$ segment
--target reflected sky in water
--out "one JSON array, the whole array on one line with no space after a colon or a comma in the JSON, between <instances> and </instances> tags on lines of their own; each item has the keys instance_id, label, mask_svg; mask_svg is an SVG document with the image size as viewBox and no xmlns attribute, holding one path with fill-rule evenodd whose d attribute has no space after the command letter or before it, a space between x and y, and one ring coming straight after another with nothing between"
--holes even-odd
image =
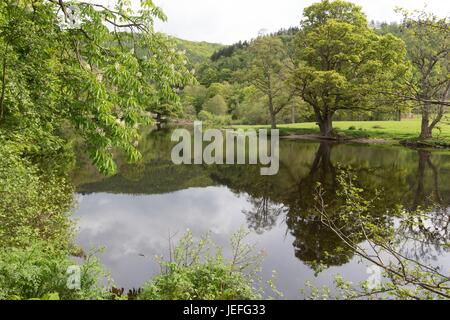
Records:
<instances>
[{"instance_id":1,"label":"reflected sky in water","mask_svg":"<svg viewBox=\"0 0 450 320\"><path fill-rule=\"evenodd\" d=\"M208 187L206 188L194 188L161 195L139 195L135 196L103 193L96 193L88 195L78 195L78 208L76 213L79 223L78 243L85 248L103 246L108 250L98 256L109 270L116 284L126 288L137 288L159 271L154 255L167 254L169 233L178 237L188 229L192 230L194 235L200 235L210 231L213 241L227 249L230 235L247 222L241 210L250 210L252 206L247 200L247 195L235 195L225 187ZM356 260L342 268L330 268L317 278L314 277L314 272L295 257L292 244L295 238L286 230L286 226L281 219L273 229L260 235L254 233L248 237L248 241L257 243L259 249L264 250L266 256L263 263L263 278L270 279L273 270L277 271L277 286L288 298L300 298L299 289L303 287L306 280L312 280L319 285L330 284L336 271L354 280L363 280L366 276L364 265L358 265Z\"/></svg>"}]
</instances>

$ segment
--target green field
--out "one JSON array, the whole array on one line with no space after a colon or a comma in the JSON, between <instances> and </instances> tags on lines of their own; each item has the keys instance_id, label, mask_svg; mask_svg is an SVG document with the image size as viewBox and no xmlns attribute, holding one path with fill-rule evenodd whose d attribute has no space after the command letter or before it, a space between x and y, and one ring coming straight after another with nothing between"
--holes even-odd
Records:
<instances>
[{"instance_id":1,"label":"green field","mask_svg":"<svg viewBox=\"0 0 450 320\"><path fill-rule=\"evenodd\" d=\"M413 120L393 121L336 121L332 124L339 134L356 138L374 138L390 140L398 140L415 139L419 136L420 130L420 119ZM280 124L278 127L282 135L297 134L319 134L319 129L315 122L306 122L308 123ZM441 123L433 132L434 137L433 141L443 141L450 144L450 124ZM252 126L239 125L234 128L268 128L269 126L262 125Z\"/></svg>"}]
</instances>

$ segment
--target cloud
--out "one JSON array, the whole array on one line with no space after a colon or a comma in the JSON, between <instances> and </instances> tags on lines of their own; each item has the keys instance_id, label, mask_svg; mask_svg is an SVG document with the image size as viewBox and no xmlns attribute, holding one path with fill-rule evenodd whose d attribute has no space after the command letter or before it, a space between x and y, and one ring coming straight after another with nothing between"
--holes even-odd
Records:
<instances>
[{"instance_id":1,"label":"cloud","mask_svg":"<svg viewBox=\"0 0 450 320\"><path fill-rule=\"evenodd\" d=\"M266 29L270 32L277 31L282 28L288 28L292 26L298 26L302 16L303 9L320 0L189 0L185 1L179 0L154 0L155 4L163 9L168 18L167 22L156 21L156 30L184 39L198 41L204 41L216 43L231 44L241 40L248 40L256 37L261 29ZM411 10L422 9L426 6L427 10L442 16L449 15L450 11L450 2L439 0L351 0L351 2L361 5L369 20L382 21L400 21L400 16L393 11L397 6ZM85 0L95 3L100 3L113 6L117 0ZM130 0L134 8L139 7L140 0Z\"/></svg>"},{"instance_id":2,"label":"cloud","mask_svg":"<svg viewBox=\"0 0 450 320\"><path fill-rule=\"evenodd\" d=\"M169 231L172 236L176 234L178 239L188 228L197 237L210 231L219 244L225 246L229 240L229 235L238 230L240 226L245 225L245 216L241 213L241 209L251 209L245 198L240 198L224 187L210 187L202 189L194 188L161 195L141 195L137 196L102 193L96 193L77 197L79 204L75 217L78 221L79 232L77 236L77 243L87 250L91 247L106 247L105 253L100 256L102 262L112 273L113 278L121 285L128 288L140 286L154 274L158 269L154 262L154 255L167 253Z\"/></svg>"},{"instance_id":3,"label":"cloud","mask_svg":"<svg viewBox=\"0 0 450 320\"><path fill-rule=\"evenodd\" d=\"M262 28L272 31L298 25L304 8L317 0L280 0L276 1L270 0L191 0L187 1L175 0L155 0L155 4L162 7L169 19L167 23L156 23L157 30L188 40L215 42L229 44L242 40L247 40L255 37ZM399 20L400 16L394 13L394 8L398 6L410 9L420 9L427 5L427 9L440 15L448 15L450 8L450 2L438 0L430 0L426 1L420 0L352 0L356 4L361 5L370 20L387 21Z\"/></svg>"}]
</instances>

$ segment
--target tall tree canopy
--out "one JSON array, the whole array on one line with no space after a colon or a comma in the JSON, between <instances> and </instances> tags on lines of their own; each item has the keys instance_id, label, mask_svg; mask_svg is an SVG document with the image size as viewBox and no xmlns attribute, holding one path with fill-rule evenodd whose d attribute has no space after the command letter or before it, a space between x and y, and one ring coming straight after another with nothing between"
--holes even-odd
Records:
<instances>
[{"instance_id":1,"label":"tall tree canopy","mask_svg":"<svg viewBox=\"0 0 450 320\"><path fill-rule=\"evenodd\" d=\"M421 133L420 137L424 139L431 138L433 130L443 117L445 112L445 108L450 106L449 98L450 88L450 27L448 18L439 18L435 15L424 12L417 12L412 14L403 10L404 19L400 29L402 38L404 39L408 49L408 55L413 67L413 72L411 76L406 79L407 87L408 91L400 93L403 98L417 102L419 106L422 117Z\"/></svg>"},{"instance_id":2,"label":"tall tree canopy","mask_svg":"<svg viewBox=\"0 0 450 320\"><path fill-rule=\"evenodd\" d=\"M291 64L288 55L287 51L282 41L278 38L270 36L257 37L258 38L250 44L250 48L251 58L250 56L249 70L245 72L247 79L259 90L266 96L268 109L271 121L271 128L276 129L276 117L279 112L291 102L294 95L294 91L287 82Z\"/></svg>"},{"instance_id":3,"label":"tall tree canopy","mask_svg":"<svg viewBox=\"0 0 450 320\"><path fill-rule=\"evenodd\" d=\"M296 49L297 66L292 78L298 93L313 109L322 135L327 136L332 134L332 119L336 112L340 110L352 111L380 109L383 104L385 109L390 105L383 97L385 91L392 87L401 85L400 80L409 69L406 60L406 52L404 42L390 34L382 36L376 34L368 25L367 20L360 7L349 2L337 0L333 1L324 0L305 9L301 32L298 32Z\"/></svg>"},{"instance_id":4,"label":"tall tree canopy","mask_svg":"<svg viewBox=\"0 0 450 320\"><path fill-rule=\"evenodd\" d=\"M0 138L19 143L23 152L40 152L59 149L64 142L60 134L63 127L71 127L85 140L93 161L104 173L112 173L116 169L112 157L112 150L117 148L123 150L130 161L138 159L140 155L136 148L139 125L151 122L151 106L171 105L178 103L177 89L192 81L193 77L187 68L184 56L167 37L153 31L154 19L165 19L164 13L149 0L141 0L139 10L134 10L128 0L119 0L113 9L93 2L57 0L2 0L0 7Z\"/></svg>"}]
</instances>

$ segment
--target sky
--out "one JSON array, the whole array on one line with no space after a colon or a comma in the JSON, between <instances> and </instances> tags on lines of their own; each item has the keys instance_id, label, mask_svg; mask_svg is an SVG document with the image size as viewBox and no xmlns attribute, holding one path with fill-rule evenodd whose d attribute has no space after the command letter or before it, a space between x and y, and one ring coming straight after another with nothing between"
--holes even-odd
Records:
<instances>
[{"instance_id":1,"label":"sky","mask_svg":"<svg viewBox=\"0 0 450 320\"><path fill-rule=\"evenodd\" d=\"M241 40L248 40L257 36L260 30L265 29L270 32L276 31L282 28L287 28L291 26L298 26L301 19L303 8L319 0L154 0L155 4L163 9L169 20L165 23L157 22L155 28L159 31L184 39L196 41L203 41L226 44L231 44ZM398 6L411 10L424 8L441 16L448 16L450 12L450 1L446 0L350 0L355 3L362 6L369 20L382 21L400 21L400 16L394 12L394 8ZM138 4L139 0L130 0Z\"/></svg>"}]
</instances>

